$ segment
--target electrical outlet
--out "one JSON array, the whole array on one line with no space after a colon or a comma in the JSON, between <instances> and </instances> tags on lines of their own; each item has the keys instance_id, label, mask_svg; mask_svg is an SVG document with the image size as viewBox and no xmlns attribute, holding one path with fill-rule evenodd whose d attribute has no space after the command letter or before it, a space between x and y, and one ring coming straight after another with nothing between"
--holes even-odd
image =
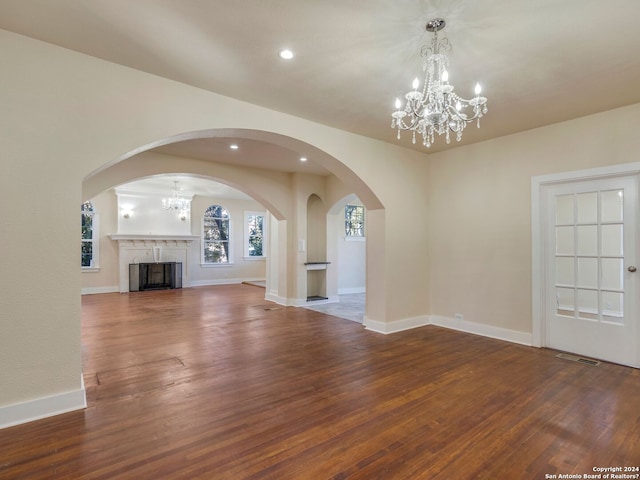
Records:
<instances>
[{"instance_id":1,"label":"electrical outlet","mask_svg":"<svg viewBox=\"0 0 640 480\"><path fill-rule=\"evenodd\" d=\"M454 314L454 316L455 320L459 321L463 321L463 316L464 315L458 313Z\"/></svg>"}]
</instances>

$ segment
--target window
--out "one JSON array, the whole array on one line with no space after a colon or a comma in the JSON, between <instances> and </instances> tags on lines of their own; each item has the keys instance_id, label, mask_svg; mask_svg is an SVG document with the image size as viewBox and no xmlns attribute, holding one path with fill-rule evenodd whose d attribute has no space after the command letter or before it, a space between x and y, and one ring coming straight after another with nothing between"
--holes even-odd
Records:
<instances>
[{"instance_id":1,"label":"window","mask_svg":"<svg viewBox=\"0 0 640 480\"><path fill-rule=\"evenodd\" d=\"M208 264L225 264L230 262L230 253L229 248L230 220L228 211L223 207L219 205L210 205L204 213L203 230L203 263Z\"/></svg>"},{"instance_id":2,"label":"window","mask_svg":"<svg viewBox=\"0 0 640 480\"><path fill-rule=\"evenodd\" d=\"M260 212L245 212L245 257L265 257L264 244L264 240L265 214Z\"/></svg>"},{"instance_id":3,"label":"window","mask_svg":"<svg viewBox=\"0 0 640 480\"><path fill-rule=\"evenodd\" d=\"M364 207L360 205L345 205L345 233L347 237L364 237Z\"/></svg>"},{"instance_id":4,"label":"window","mask_svg":"<svg viewBox=\"0 0 640 480\"><path fill-rule=\"evenodd\" d=\"M93 268L98 268L98 228L97 215L91 202L84 202L81 207L81 267L86 269Z\"/></svg>"}]
</instances>

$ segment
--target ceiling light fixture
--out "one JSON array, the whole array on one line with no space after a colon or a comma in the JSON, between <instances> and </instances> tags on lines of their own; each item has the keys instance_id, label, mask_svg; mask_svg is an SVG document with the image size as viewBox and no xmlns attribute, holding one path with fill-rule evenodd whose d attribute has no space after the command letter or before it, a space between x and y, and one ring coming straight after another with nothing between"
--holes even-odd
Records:
<instances>
[{"instance_id":1,"label":"ceiling light fixture","mask_svg":"<svg viewBox=\"0 0 640 480\"><path fill-rule=\"evenodd\" d=\"M305 157L300 157L300 161L302 162L306 162L307 160L307 158Z\"/></svg>"},{"instance_id":2,"label":"ceiling light fixture","mask_svg":"<svg viewBox=\"0 0 640 480\"><path fill-rule=\"evenodd\" d=\"M235 150L237 150L239 148L237 144L231 144L230 147L230 149Z\"/></svg>"},{"instance_id":3,"label":"ceiling light fixture","mask_svg":"<svg viewBox=\"0 0 640 480\"><path fill-rule=\"evenodd\" d=\"M170 211L177 212L180 218L184 217L184 219L189 212L190 208L190 200L186 199L179 195L178 183L177 179L174 183L174 189L172 197L168 198L162 198L162 204L163 208Z\"/></svg>"},{"instance_id":4,"label":"ceiling light fixture","mask_svg":"<svg viewBox=\"0 0 640 480\"><path fill-rule=\"evenodd\" d=\"M413 90L405 95L406 103L403 109L401 100L396 97L395 110L392 114L392 128L397 128L399 140L401 130L412 130L412 142L416 144L416 135L422 136L424 146L429 147L434 143L435 135L446 134L446 142L450 144L450 133L454 133L458 142L462 139L462 133L467 124L476 120L479 129L481 117L487 113L487 98L480 96L481 90L479 83L475 87L475 97L469 100L459 97L454 91L453 85L449 84L447 68L449 63L446 53L452 48L447 38L438 39L438 32L446 26L445 19L437 18L426 23L426 31L434 33L431 46L425 45L421 48L420 55L424 58L423 65L425 76L421 91L418 77L413 80ZM472 107L471 112L465 113L466 107Z\"/></svg>"},{"instance_id":5,"label":"ceiling light fixture","mask_svg":"<svg viewBox=\"0 0 640 480\"><path fill-rule=\"evenodd\" d=\"M289 60L293 59L294 55L294 53L292 50L288 49L283 49L279 51L279 54L280 58L285 60Z\"/></svg>"}]
</instances>

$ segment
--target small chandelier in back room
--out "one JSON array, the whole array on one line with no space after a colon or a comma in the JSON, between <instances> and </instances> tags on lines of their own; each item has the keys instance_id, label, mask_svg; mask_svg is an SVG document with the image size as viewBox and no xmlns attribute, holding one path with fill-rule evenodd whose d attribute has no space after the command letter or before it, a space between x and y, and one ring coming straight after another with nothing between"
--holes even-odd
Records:
<instances>
[{"instance_id":1,"label":"small chandelier in back room","mask_svg":"<svg viewBox=\"0 0 640 480\"><path fill-rule=\"evenodd\" d=\"M190 201L187 199L180 196L178 186L179 181L175 180L174 183L174 189L172 197L162 199L162 204L164 209L176 212L181 219L184 220L188 214L190 209Z\"/></svg>"},{"instance_id":2,"label":"small chandelier in back room","mask_svg":"<svg viewBox=\"0 0 640 480\"><path fill-rule=\"evenodd\" d=\"M438 40L438 32L446 26L445 20L439 18L429 21L426 25L426 30L433 33L433 38L430 46L424 45L421 50L421 55L424 59L423 66L425 76L421 90L419 79L415 78L412 91L405 94L406 103L403 109L401 100L397 98L395 105L396 110L392 114L392 128L398 128L398 140L402 129L412 131L412 140L415 145L417 135L422 136L422 142L425 147L430 147L434 142L435 134L446 136L446 142L450 144L450 134L454 133L458 142L462 139L462 133L467 124L476 120L479 128L480 119L487 111L487 98L480 96L481 90L479 83L475 87L475 96L469 100L459 97L454 91L453 85L449 84L447 68L449 63L446 52L452 49L447 37Z\"/></svg>"}]
</instances>

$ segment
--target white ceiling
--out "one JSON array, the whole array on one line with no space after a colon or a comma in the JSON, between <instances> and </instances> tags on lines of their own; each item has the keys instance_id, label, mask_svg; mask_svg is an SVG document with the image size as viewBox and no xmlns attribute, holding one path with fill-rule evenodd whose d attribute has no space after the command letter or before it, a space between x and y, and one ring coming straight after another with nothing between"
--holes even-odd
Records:
<instances>
[{"instance_id":1,"label":"white ceiling","mask_svg":"<svg viewBox=\"0 0 640 480\"><path fill-rule=\"evenodd\" d=\"M402 96L421 69L420 46L430 41L424 27L427 20L442 16L448 23L443 33L454 47L450 53L450 80L460 95L470 98L475 81L481 82L490 109L479 128L466 128L462 145L640 102L640 27L640 0L178 0L0 0L0 28L9 30L147 72L384 141L398 143L389 123L395 97ZM269 146L252 144L231 155L222 139L187 142L162 148L165 153L210 158L216 148L219 161L236 162L289 171L317 168L310 162L301 165L295 156L270 155ZM277 50L286 46L297 52L292 62L279 60ZM439 137L429 151L454 148ZM400 144L423 151L423 146L412 146L406 133Z\"/></svg>"}]
</instances>

